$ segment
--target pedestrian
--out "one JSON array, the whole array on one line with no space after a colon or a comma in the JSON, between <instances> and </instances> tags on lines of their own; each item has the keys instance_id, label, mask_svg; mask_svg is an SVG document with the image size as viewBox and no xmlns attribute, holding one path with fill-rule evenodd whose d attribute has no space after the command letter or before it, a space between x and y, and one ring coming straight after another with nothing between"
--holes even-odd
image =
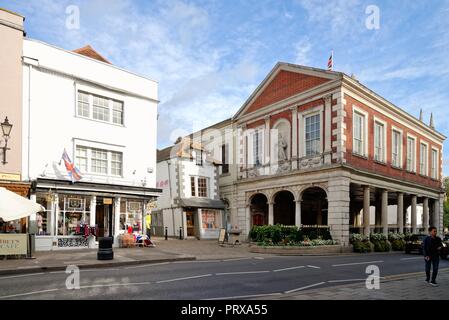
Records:
<instances>
[{"instance_id":1,"label":"pedestrian","mask_svg":"<svg viewBox=\"0 0 449 320\"><path fill-rule=\"evenodd\" d=\"M423 241L423 250L425 262L426 279L425 281L433 286L438 286L436 282L436 278L438 273L439 261L440 251L442 247L442 241L440 237L436 236L437 232L437 228L432 226L428 228L429 234ZM432 266L432 278L430 278L430 274L431 264Z\"/></svg>"}]
</instances>

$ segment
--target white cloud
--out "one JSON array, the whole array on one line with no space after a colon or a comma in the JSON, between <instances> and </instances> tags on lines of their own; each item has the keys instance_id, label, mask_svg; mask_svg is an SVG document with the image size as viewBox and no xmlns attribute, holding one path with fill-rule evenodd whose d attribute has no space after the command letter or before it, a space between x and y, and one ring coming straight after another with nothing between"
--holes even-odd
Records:
<instances>
[{"instance_id":1,"label":"white cloud","mask_svg":"<svg viewBox=\"0 0 449 320\"><path fill-rule=\"evenodd\" d=\"M297 42L294 46L295 54L295 58L294 63L296 64L303 65L307 65L310 63L310 59L309 55L312 48L312 46L308 38L306 37Z\"/></svg>"}]
</instances>

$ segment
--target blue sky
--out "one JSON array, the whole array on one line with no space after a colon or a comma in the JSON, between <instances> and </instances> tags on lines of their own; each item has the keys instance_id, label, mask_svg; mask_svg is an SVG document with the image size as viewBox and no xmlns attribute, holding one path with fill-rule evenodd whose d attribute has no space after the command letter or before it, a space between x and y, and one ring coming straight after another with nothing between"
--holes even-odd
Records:
<instances>
[{"instance_id":1,"label":"blue sky","mask_svg":"<svg viewBox=\"0 0 449 320\"><path fill-rule=\"evenodd\" d=\"M158 142L159 147L167 146L179 136L212 124L232 116L277 62L281 60L325 69L330 50L334 50L334 69L349 74L354 73L362 83L413 115L418 116L421 107L427 124L432 111L437 129L449 137L448 105L449 98L449 2L437 0L397 0L393 1L335 0L304 1L300 0L213 0L209 1L163 0L85 0L56 1L44 0L0 0L0 6L20 13L26 17L25 27L29 37L47 42L66 49L74 49L90 44L114 64L159 81L160 103L159 107ZM66 9L71 4L80 8L80 29L66 29ZM368 15L365 11L368 5L377 5L380 15L380 29L369 30L365 24ZM448 151L445 144L445 176L449 171Z\"/></svg>"}]
</instances>

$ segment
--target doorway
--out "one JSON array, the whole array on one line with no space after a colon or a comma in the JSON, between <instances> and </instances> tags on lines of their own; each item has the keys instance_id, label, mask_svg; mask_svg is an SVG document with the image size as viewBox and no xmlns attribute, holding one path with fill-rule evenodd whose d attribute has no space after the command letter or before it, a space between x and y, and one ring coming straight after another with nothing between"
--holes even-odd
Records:
<instances>
[{"instance_id":1,"label":"doorway","mask_svg":"<svg viewBox=\"0 0 449 320\"><path fill-rule=\"evenodd\" d=\"M113 236L113 224L112 209L112 205L110 204L97 204L96 207L96 223L98 227L98 233L99 237L112 236Z\"/></svg>"},{"instance_id":2,"label":"doorway","mask_svg":"<svg viewBox=\"0 0 449 320\"><path fill-rule=\"evenodd\" d=\"M186 216L187 232L187 236L195 236L195 211L186 211Z\"/></svg>"}]
</instances>

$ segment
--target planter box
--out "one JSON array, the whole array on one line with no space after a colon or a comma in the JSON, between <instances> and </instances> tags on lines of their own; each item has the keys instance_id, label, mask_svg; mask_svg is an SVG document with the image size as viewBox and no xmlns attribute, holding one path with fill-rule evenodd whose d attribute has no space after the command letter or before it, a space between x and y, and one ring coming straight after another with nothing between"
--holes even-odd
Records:
<instances>
[{"instance_id":1,"label":"planter box","mask_svg":"<svg viewBox=\"0 0 449 320\"><path fill-rule=\"evenodd\" d=\"M253 245L249 247L249 251L254 253L258 253L288 255L320 255L335 254L346 253L351 252L351 247L339 245L333 245L311 246L307 247L299 246L263 246Z\"/></svg>"}]
</instances>

